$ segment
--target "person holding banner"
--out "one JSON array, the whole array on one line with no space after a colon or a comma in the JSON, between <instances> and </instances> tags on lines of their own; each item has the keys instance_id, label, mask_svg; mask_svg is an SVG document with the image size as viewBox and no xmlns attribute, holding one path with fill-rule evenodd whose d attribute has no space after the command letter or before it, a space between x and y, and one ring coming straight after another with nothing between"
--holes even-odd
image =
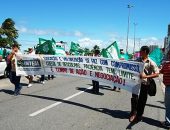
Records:
<instances>
[{"instance_id":1,"label":"person holding banner","mask_svg":"<svg viewBox=\"0 0 170 130\"><path fill-rule=\"evenodd\" d=\"M32 87L33 75L29 75L25 77L29 80L29 83L27 87L29 88ZM35 55L34 51L33 53L33 48L28 48L28 55Z\"/></svg>"},{"instance_id":2,"label":"person holding banner","mask_svg":"<svg viewBox=\"0 0 170 130\"><path fill-rule=\"evenodd\" d=\"M16 73L15 57L15 56L19 51L19 45L16 43L15 42L12 46L12 50L11 54L9 54L7 59L9 62L11 66L10 77L11 84L12 82L15 86L14 94L15 96L19 95L22 87L21 88L20 82L21 76L17 76Z\"/></svg>"},{"instance_id":3,"label":"person holding banner","mask_svg":"<svg viewBox=\"0 0 170 130\"><path fill-rule=\"evenodd\" d=\"M163 83L164 83L166 87L165 88L165 105L166 109L164 110L166 111L165 116L165 121L161 122L161 124L163 127L170 128L170 49L167 54L167 60L163 63L162 68L160 71L161 74L162 72L163 76Z\"/></svg>"},{"instance_id":4,"label":"person holding banner","mask_svg":"<svg viewBox=\"0 0 170 130\"><path fill-rule=\"evenodd\" d=\"M135 94L132 94L131 103L131 111L129 119L130 122L138 122L142 120L142 116L144 112L144 110L146 103L148 95L149 81L146 79L150 78L154 78L159 76L159 70L155 62L154 62L148 57L150 50L148 46L142 46L140 50L140 58L136 61L144 63L144 70L140 77L142 79L140 92L139 96ZM145 73L146 71L147 73L147 74Z\"/></svg>"},{"instance_id":5,"label":"person holding banner","mask_svg":"<svg viewBox=\"0 0 170 130\"><path fill-rule=\"evenodd\" d=\"M99 94L99 82L94 80L92 80L92 86L93 84L92 92L95 94ZM94 50L94 56L99 57L100 51L101 50Z\"/></svg>"}]
</instances>

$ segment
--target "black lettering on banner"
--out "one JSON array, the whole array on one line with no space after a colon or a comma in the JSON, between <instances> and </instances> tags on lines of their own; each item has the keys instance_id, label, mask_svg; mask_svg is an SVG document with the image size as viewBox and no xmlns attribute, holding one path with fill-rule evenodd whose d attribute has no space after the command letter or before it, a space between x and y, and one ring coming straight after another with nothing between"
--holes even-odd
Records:
<instances>
[{"instance_id":1,"label":"black lettering on banner","mask_svg":"<svg viewBox=\"0 0 170 130\"><path fill-rule=\"evenodd\" d=\"M97 64L97 59L93 59L92 57L91 61L92 63Z\"/></svg>"},{"instance_id":2,"label":"black lettering on banner","mask_svg":"<svg viewBox=\"0 0 170 130\"><path fill-rule=\"evenodd\" d=\"M86 63L90 63L90 62L89 58L85 58Z\"/></svg>"},{"instance_id":3,"label":"black lettering on banner","mask_svg":"<svg viewBox=\"0 0 170 130\"><path fill-rule=\"evenodd\" d=\"M20 59L22 60L18 60L17 63L18 67L41 67L40 59L24 60Z\"/></svg>"},{"instance_id":4,"label":"black lettering on banner","mask_svg":"<svg viewBox=\"0 0 170 130\"><path fill-rule=\"evenodd\" d=\"M94 65L92 65L84 64L84 68L86 69L99 71L103 71L103 70L102 66Z\"/></svg>"},{"instance_id":5,"label":"black lettering on banner","mask_svg":"<svg viewBox=\"0 0 170 130\"><path fill-rule=\"evenodd\" d=\"M56 66L55 61L46 61L46 65L49 66Z\"/></svg>"},{"instance_id":6,"label":"black lettering on banner","mask_svg":"<svg viewBox=\"0 0 170 130\"><path fill-rule=\"evenodd\" d=\"M103 65L108 65L108 61L103 59L100 59L100 64Z\"/></svg>"}]
</instances>

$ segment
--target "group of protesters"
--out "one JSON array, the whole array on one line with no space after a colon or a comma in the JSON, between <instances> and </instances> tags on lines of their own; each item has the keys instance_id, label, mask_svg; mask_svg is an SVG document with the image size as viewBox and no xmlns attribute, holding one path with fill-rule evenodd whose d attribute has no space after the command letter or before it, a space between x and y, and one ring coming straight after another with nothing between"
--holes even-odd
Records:
<instances>
[{"instance_id":1,"label":"group of protesters","mask_svg":"<svg viewBox=\"0 0 170 130\"><path fill-rule=\"evenodd\" d=\"M148 89L150 85L149 80L147 79L158 77L161 72L163 75L163 82L165 85L166 86L165 91L165 106L166 108L165 121L161 122L161 124L163 127L170 128L170 51L168 52L166 60L162 65L161 69L158 68L155 62L152 61L148 56L150 52L149 47L147 46L142 46L140 50L140 58L135 61L144 63L144 72L140 74L140 78L142 79L140 92L139 95L133 94L132 93L131 104L131 110L129 118L130 123L131 122L138 122L142 120L142 114L143 116L145 106L147 101L148 93ZM15 58L15 54L19 52L19 47L17 44L13 44L11 54L9 54L8 59L9 62L11 66L10 79L10 80L15 86L14 95L16 95L20 94L20 90L21 90L20 80L21 76L17 76L16 73ZM93 80L92 82L93 86L92 91L93 93L98 94L99 92L99 82ZM30 75L28 75L27 78L29 81L28 87L31 87L34 76ZM40 82L44 84L45 75L41 75ZM30 55L33 53L33 49L31 47L28 51L29 56ZM100 53L100 52L96 50L94 56L98 57ZM54 76L48 76L48 79L52 78L53 80Z\"/></svg>"}]
</instances>

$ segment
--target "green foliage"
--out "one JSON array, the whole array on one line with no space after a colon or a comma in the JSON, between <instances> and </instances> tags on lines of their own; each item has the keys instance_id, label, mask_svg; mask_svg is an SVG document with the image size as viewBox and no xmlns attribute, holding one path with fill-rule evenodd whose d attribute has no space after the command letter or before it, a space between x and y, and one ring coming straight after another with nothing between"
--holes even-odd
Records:
<instances>
[{"instance_id":1,"label":"green foliage","mask_svg":"<svg viewBox=\"0 0 170 130\"><path fill-rule=\"evenodd\" d=\"M16 44L16 40L18 37L18 31L15 27L15 23L11 18L7 18L2 24L0 28L0 47L11 47L15 42Z\"/></svg>"}]
</instances>

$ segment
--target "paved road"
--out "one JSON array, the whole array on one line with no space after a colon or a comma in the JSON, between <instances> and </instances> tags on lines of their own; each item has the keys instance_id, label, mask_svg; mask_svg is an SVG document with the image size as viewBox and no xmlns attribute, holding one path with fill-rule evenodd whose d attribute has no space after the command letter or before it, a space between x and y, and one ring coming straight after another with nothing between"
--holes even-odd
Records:
<instances>
[{"instance_id":1,"label":"paved road","mask_svg":"<svg viewBox=\"0 0 170 130\"><path fill-rule=\"evenodd\" d=\"M156 97L149 97L146 107L143 122L138 122L140 123L134 125L130 125L128 120L128 116L130 108L130 101L131 95L128 91L121 90L121 92L113 92L109 86L105 86L104 84L100 86L100 95L95 95L90 92L87 88L91 87L91 81L79 78L69 77L58 77L53 80L47 81L45 85L40 84L35 82L31 88L26 88L27 80L24 78L22 78L22 83L23 87L22 91L22 95L16 96L18 97L12 95L13 85L6 79L0 79L0 130L123 130L127 129L140 130L161 130L159 123L160 120L164 120L164 116L165 110L163 103L163 92L159 87ZM87 90L84 92L82 91Z\"/></svg>"}]
</instances>

